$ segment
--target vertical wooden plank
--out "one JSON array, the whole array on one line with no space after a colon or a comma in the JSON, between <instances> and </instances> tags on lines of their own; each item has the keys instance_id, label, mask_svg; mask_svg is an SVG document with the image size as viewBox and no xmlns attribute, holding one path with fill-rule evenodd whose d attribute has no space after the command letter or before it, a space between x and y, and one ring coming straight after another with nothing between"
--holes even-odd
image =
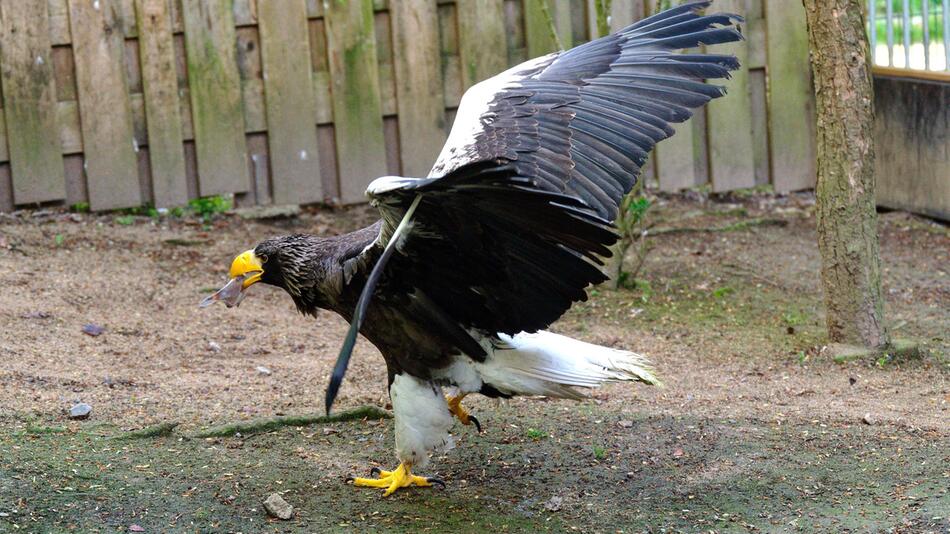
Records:
<instances>
[{"instance_id":1,"label":"vertical wooden plank","mask_svg":"<svg viewBox=\"0 0 950 534\"><path fill-rule=\"evenodd\" d=\"M318 125L317 130L321 169L319 169L325 197L325 202L334 205L340 204L339 178L338 172L335 129L332 123L324 125Z\"/></svg>"},{"instance_id":2,"label":"vertical wooden plank","mask_svg":"<svg viewBox=\"0 0 950 534\"><path fill-rule=\"evenodd\" d=\"M261 52L261 43L258 26L245 26L236 29L236 57L241 84L242 100L244 111L245 133L258 133L267 131L267 124L264 82L264 70Z\"/></svg>"},{"instance_id":3,"label":"vertical wooden plank","mask_svg":"<svg viewBox=\"0 0 950 534\"><path fill-rule=\"evenodd\" d=\"M800 2L790 2L783 0L766 0L766 29L767 69L769 93L768 104L772 162L772 175L776 191L785 192L813 187L816 181L815 114L815 97L812 83L804 7Z\"/></svg>"},{"instance_id":4,"label":"vertical wooden plank","mask_svg":"<svg viewBox=\"0 0 950 534\"><path fill-rule=\"evenodd\" d=\"M587 13L587 0L570 0L568 15L570 19L571 45L569 46L565 44L565 48L569 48L573 46L577 46L590 40L597 35L596 31L591 32L589 26L591 19L595 19L594 11Z\"/></svg>"},{"instance_id":5,"label":"vertical wooden plank","mask_svg":"<svg viewBox=\"0 0 950 534\"><path fill-rule=\"evenodd\" d=\"M0 107L0 163L9 162L9 156L7 140L6 124L5 123L4 110ZM2 102L1 98L0 102Z\"/></svg>"},{"instance_id":6,"label":"vertical wooden plank","mask_svg":"<svg viewBox=\"0 0 950 534\"><path fill-rule=\"evenodd\" d=\"M386 116L383 123L386 148L387 174L392 175L411 174L402 172L402 166L399 135L400 125L399 126L400 119L396 116Z\"/></svg>"},{"instance_id":7,"label":"vertical wooden plank","mask_svg":"<svg viewBox=\"0 0 950 534\"><path fill-rule=\"evenodd\" d=\"M65 180L57 124L57 108L46 1L3 0L0 4L0 68L6 127L12 178L14 202L18 204L59 200L65 197Z\"/></svg>"},{"instance_id":8,"label":"vertical wooden plank","mask_svg":"<svg viewBox=\"0 0 950 534\"><path fill-rule=\"evenodd\" d=\"M647 0L612 0L611 4L610 21L611 32L616 32L645 17L647 12L645 4Z\"/></svg>"},{"instance_id":9,"label":"vertical wooden plank","mask_svg":"<svg viewBox=\"0 0 950 534\"><path fill-rule=\"evenodd\" d=\"M717 45L714 52L722 54L734 54L742 66L739 70L733 72L731 80L715 82L726 87L728 94L709 103L707 110L711 166L710 171L714 191L725 191L753 187L755 183L754 151L752 133L752 110L749 79L748 58L748 45L746 41ZM733 13L745 16L747 12L746 6L747 0L719 0L716 7L718 11Z\"/></svg>"},{"instance_id":10,"label":"vertical wooden plank","mask_svg":"<svg viewBox=\"0 0 950 534\"><path fill-rule=\"evenodd\" d=\"M9 163L0 163L0 212L10 212L14 210L12 183L10 167Z\"/></svg>"},{"instance_id":11,"label":"vertical wooden plank","mask_svg":"<svg viewBox=\"0 0 950 534\"><path fill-rule=\"evenodd\" d=\"M332 83L332 98L341 199L343 203L363 202L366 187L373 179L386 174L386 161L374 29L373 6L372 0L354 0L350 1L328 0L324 5L329 61Z\"/></svg>"},{"instance_id":12,"label":"vertical wooden plank","mask_svg":"<svg viewBox=\"0 0 950 534\"><path fill-rule=\"evenodd\" d=\"M384 116L397 114L393 39L389 12L375 12L374 17L374 34L377 56L377 65L379 73L379 81L381 104L381 111Z\"/></svg>"},{"instance_id":13,"label":"vertical wooden plank","mask_svg":"<svg viewBox=\"0 0 950 534\"><path fill-rule=\"evenodd\" d=\"M462 77L463 89L467 89L476 83L504 71L507 66L507 57L504 6L503 0L458 0L457 7L460 58L462 67Z\"/></svg>"},{"instance_id":14,"label":"vertical wooden plank","mask_svg":"<svg viewBox=\"0 0 950 534\"><path fill-rule=\"evenodd\" d=\"M88 203L89 199L86 184L84 165L84 157L80 154L64 155L64 163L66 179L66 197L65 202L67 206L72 206L79 203Z\"/></svg>"},{"instance_id":15,"label":"vertical wooden plank","mask_svg":"<svg viewBox=\"0 0 950 534\"><path fill-rule=\"evenodd\" d=\"M565 50L572 47L571 0L525 0L525 25L528 54L531 58L547 54L558 50L558 45L551 31L551 25L552 21L561 46Z\"/></svg>"},{"instance_id":16,"label":"vertical wooden plank","mask_svg":"<svg viewBox=\"0 0 950 534\"><path fill-rule=\"evenodd\" d=\"M69 28L69 9L67 0L48 0L49 30L50 41L53 46L69 44L71 40Z\"/></svg>"},{"instance_id":17,"label":"vertical wooden plank","mask_svg":"<svg viewBox=\"0 0 950 534\"><path fill-rule=\"evenodd\" d=\"M437 9L435 3L425 0L392 2L390 10L392 25L400 156L403 173L408 176L427 176L445 141L444 99L442 94Z\"/></svg>"},{"instance_id":18,"label":"vertical wooden plank","mask_svg":"<svg viewBox=\"0 0 950 534\"><path fill-rule=\"evenodd\" d=\"M246 191L250 184L246 161L247 153L240 81L236 61L236 40L231 0L182 0L191 106L191 115L195 139L199 181L199 194L203 196Z\"/></svg>"},{"instance_id":19,"label":"vertical wooden plank","mask_svg":"<svg viewBox=\"0 0 950 534\"><path fill-rule=\"evenodd\" d=\"M249 157L248 166L253 186L241 200L244 206L255 205L264 205L272 203L272 199L270 186L272 182L269 171L269 162L267 134L261 133L247 134L247 142Z\"/></svg>"},{"instance_id":20,"label":"vertical wooden plank","mask_svg":"<svg viewBox=\"0 0 950 534\"><path fill-rule=\"evenodd\" d=\"M762 186L770 184L769 140L768 122L766 77L764 69L750 69L750 88L751 92L753 148L755 181L757 186Z\"/></svg>"},{"instance_id":21,"label":"vertical wooden plank","mask_svg":"<svg viewBox=\"0 0 950 534\"><path fill-rule=\"evenodd\" d=\"M306 5L304 0L292 0L283 2L258 2L258 11L268 127L269 157L271 163L273 199L276 204L307 203L322 201L323 195L319 171L319 157L316 128L317 123L313 89Z\"/></svg>"},{"instance_id":22,"label":"vertical wooden plank","mask_svg":"<svg viewBox=\"0 0 950 534\"><path fill-rule=\"evenodd\" d=\"M123 57L124 45L121 22L118 18L118 3L114 0L70 0L70 23L74 53L88 191L91 209L98 210L138 206L142 200L138 177L138 168L131 106L129 98Z\"/></svg>"},{"instance_id":23,"label":"vertical wooden plank","mask_svg":"<svg viewBox=\"0 0 950 534\"><path fill-rule=\"evenodd\" d=\"M693 187L700 183L697 152L697 122L694 118L683 123L674 125L676 133L673 137L662 141L655 147L652 158L654 165L654 170L659 190L669 192L675 192ZM632 2L628 0L624 9L626 13L625 22L620 24L621 28L626 26L642 17L644 6L642 2ZM652 10L656 9L656 5L648 7ZM701 109L696 113L704 113Z\"/></svg>"},{"instance_id":24,"label":"vertical wooden plank","mask_svg":"<svg viewBox=\"0 0 950 534\"><path fill-rule=\"evenodd\" d=\"M311 66L313 74L313 86L317 120L318 125L332 122L332 106L330 98L330 78L326 50L326 40L324 22L320 20L310 20L308 23L311 54ZM327 180L321 180L324 184Z\"/></svg>"},{"instance_id":25,"label":"vertical wooden plank","mask_svg":"<svg viewBox=\"0 0 950 534\"><path fill-rule=\"evenodd\" d=\"M438 8L441 62L442 66L443 86L446 108L456 108L460 102L463 90L462 86L458 36L458 27L456 13L456 4L441 4Z\"/></svg>"},{"instance_id":26,"label":"vertical wooden plank","mask_svg":"<svg viewBox=\"0 0 950 534\"><path fill-rule=\"evenodd\" d=\"M167 0L136 0L136 10L138 26L140 60L147 121L149 154L150 159L152 192L156 207L170 207L184 204L188 201L180 108L170 13Z\"/></svg>"},{"instance_id":27,"label":"vertical wooden plank","mask_svg":"<svg viewBox=\"0 0 950 534\"><path fill-rule=\"evenodd\" d=\"M697 177L694 154L694 138L693 119L684 123L675 125L676 134L672 137L662 141L655 147L654 158L660 191L674 192L697 185Z\"/></svg>"},{"instance_id":28,"label":"vertical wooden plank","mask_svg":"<svg viewBox=\"0 0 950 534\"><path fill-rule=\"evenodd\" d=\"M504 24L506 39L506 48L509 67L522 63L527 59L527 43L525 34L524 5L522 0L504 0Z\"/></svg>"}]
</instances>

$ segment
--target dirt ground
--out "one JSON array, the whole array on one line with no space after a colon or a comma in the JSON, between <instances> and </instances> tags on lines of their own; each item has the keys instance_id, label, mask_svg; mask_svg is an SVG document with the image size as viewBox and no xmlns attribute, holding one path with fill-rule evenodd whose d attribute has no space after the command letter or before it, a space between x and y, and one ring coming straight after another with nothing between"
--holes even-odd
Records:
<instances>
[{"instance_id":1,"label":"dirt ground","mask_svg":"<svg viewBox=\"0 0 950 534\"><path fill-rule=\"evenodd\" d=\"M200 299L225 281L230 258L267 236L291 232L335 233L372 221L369 208L307 212L296 219L266 222L223 216L210 221L47 212L17 214L0 218L0 524L1 532L259 532L370 531L795 532L950 532L950 231L943 225L899 212L882 214L880 227L888 323L896 337L919 342L921 357L835 362L822 348L825 342L811 199L752 196L725 199L661 198L651 213L650 251L636 281L617 293L597 288L552 329L591 342L634 349L653 358L666 387L611 385L583 403L538 399L467 401L487 431L459 427L457 448L435 457L425 473L446 479L447 489L407 489L390 498L343 483L346 476L393 465L391 420L374 419L243 432L231 437L199 438L196 434L213 425L322 412L324 389L347 324L327 312L314 319L299 316L281 291L256 285L242 307L198 309ZM338 401L339 410L388 403L382 359L366 340L359 342ZM295 506L295 517L286 523L267 517L260 503L275 491ZM71 422L64 412L80 400L94 407L90 419ZM165 423L178 423L134 437L127 432ZM88 324L105 329L98 337L82 332Z\"/></svg>"}]
</instances>

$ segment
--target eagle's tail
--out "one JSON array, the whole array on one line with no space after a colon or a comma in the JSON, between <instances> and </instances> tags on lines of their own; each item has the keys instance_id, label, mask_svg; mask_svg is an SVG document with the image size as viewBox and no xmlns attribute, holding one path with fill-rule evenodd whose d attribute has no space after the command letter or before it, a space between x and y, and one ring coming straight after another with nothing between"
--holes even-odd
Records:
<instances>
[{"instance_id":1,"label":"eagle's tail","mask_svg":"<svg viewBox=\"0 0 950 534\"><path fill-rule=\"evenodd\" d=\"M541 395L578 399L586 397L578 388L594 388L610 382L623 381L638 381L654 385L660 384L649 361L641 355L631 352L595 345L545 331L531 334L524 333L513 336L498 334L500 342L494 349L489 359L478 368L483 382L505 393L525 395Z\"/></svg>"}]
</instances>

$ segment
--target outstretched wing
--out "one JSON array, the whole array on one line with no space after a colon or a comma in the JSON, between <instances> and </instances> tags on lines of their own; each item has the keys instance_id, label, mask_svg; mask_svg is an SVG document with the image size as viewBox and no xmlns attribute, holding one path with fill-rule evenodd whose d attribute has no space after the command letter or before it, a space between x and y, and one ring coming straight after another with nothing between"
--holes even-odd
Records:
<instances>
[{"instance_id":1,"label":"outstretched wing","mask_svg":"<svg viewBox=\"0 0 950 534\"><path fill-rule=\"evenodd\" d=\"M739 67L734 56L678 53L680 49L731 42L742 38L734 25L740 18L729 14L700 15L700 11L711 3L707 0L679 6L642 20L618 32L567 51L536 58L471 87L463 97L452 131L428 177L441 177L474 162L499 158L514 162L519 175L531 178L539 189L565 193L580 198L606 220L614 219L621 197L631 189L648 154L656 143L674 134L671 124L688 120L692 110L725 93L721 87L705 84L702 80L729 77L729 71Z\"/></svg>"},{"instance_id":2,"label":"outstretched wing","mask_svg":"<svg viewBox=\"0 0 950 534\"><path fill-rule=\"evenodd\" d=\"M726 77L739 65L733 56L677 53L679 49L740 40L736 16L725 14L701 15L709 0L679 6L645 19L621 31L570 50L534 59L473 87L464 96L451 134L428 179L382 178L372 183L367 191L385 218L382 243L417 195L423 195L407 238L386 268L387 277L405 278L407 288L421 291L465 327L510 334L544 328L563 314L574 301L586 300L586 286L604 281L598 256L610 256L608 248L617 239L610 228L623 195L631 189L646 158L657 142L673 134L670 124L689 119L692 110L725 93L722 88L701 80Z\"/></svg>"},{"instance_id":3,"label":"outstretched wing","mask_svg":"<svg viewBox=\"0 0 950 534\"><path fill-rule=\"evenodd\" d=\"M600 262L617 238L611 227L622 198L633 186L642 165L657 142L674 134L670 124L687 120L694 109L725 93L721 87L705 84L703 80L727 77L739 64L733 56L677 52L682 49L740 40L737 15L702 15L711 0L703 0L679 6L640 21L619 32L569 50L534 59L472 87L464 95L449 138L428 178L381 177L366 190L384 219L379 239L365 253L379 259L369 278L327 392L328 410L344 372L369 297L385 299L390 291L421 295L434 313L463 328L511 334L542 329L558 318L575 302L585 300L587 286L605 281ZM375 282L385 278L385 289L375 293Z\"/></svg>"}]
</instances>

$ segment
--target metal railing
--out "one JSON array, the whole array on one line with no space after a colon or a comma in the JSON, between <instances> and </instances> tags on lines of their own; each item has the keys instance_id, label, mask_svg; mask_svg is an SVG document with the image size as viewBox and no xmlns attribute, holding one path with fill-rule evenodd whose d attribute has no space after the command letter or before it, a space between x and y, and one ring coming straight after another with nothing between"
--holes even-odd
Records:
<instances>
[{"instance_id":1,"label":"metal railing","mask_svg":"<svg viewBox=\"0 0 950 534\"><path fill-rule=\"evenodd\" d=\"M870 43L875 65L890 67L932 71L950 71L950 0L868 0L868 14ZM899 42L896 36L899 31Z\"/></svg>"}]
</instances>

